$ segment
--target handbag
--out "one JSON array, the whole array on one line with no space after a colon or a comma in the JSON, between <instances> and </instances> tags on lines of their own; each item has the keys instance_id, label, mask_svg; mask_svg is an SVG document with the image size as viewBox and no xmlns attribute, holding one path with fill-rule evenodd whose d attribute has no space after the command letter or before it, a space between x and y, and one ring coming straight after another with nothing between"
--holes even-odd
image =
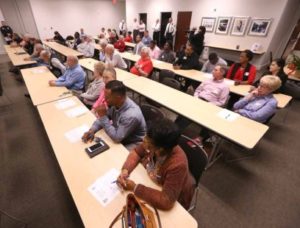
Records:
<instances>
[{"instance_id":1,"label":"handbag","mask_svg":"<svg viewBox=\"0 0 300 228\"><path fill-rule=\"evenodd\" d=\"M156 215L158 226L157 226L155 217L154 213L150 208L146 206L146 203L142 201L133 194L130 192L127 196L126 200L126 204L123 208L121 212L117 215L108 228L112 228L115 223L120 219L122 220L122 228L162 228L161 223L159 215L157 209L153 207L154 210Z\"/></svg>"}]
</instances>

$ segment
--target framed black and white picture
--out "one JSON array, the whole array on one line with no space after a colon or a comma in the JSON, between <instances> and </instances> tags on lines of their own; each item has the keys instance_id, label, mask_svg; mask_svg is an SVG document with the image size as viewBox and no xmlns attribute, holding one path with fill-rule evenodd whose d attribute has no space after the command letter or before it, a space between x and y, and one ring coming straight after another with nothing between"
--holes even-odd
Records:
<instances>
[{"instance_id":1,"label":"framed black and white picture","mask_svg":"<svg viewBox=\"0 0 300 228\"><path fill-rule=\"evenodd\" d=\"M252 18L250 25L248 33L248 35L255 36L267 36L268 31L270 27L272 20L273 19L268 19L254 18L253 20Z\"/></svg>"},{"instance_id":2,"label":"framed black and white picture","mask_svg":"<svg viewBox=\"0 0 300 228\"><path fill-rule=\"evenodd\" d=\"M233 20L231 32L231 35L238 36L244 36L248 23L249 19L249 17L234 17Z\"/></svg>"},{"instance_id":3,"label":"framed black and white picture","mask_svg":"<svg viewBox=\"0 0 300 228\"><path fill-rule=\"evenodd\" d=\"M216 18L214 17L202 17L201 26L204 26L206 28L206 32L213 32L215 24Z\"/></svg>"},{"instance_id":4,"label":"framed black and white picture","mask_svg":"<svg viewBox=\"0 0 300 228\"><path fill-rule=\"evenodd\" d=\"M218 21L216 27L215 33L218 34L226 34L228 33L231 21L231 17L218 17Z\"/></svg>"}]
</instances>

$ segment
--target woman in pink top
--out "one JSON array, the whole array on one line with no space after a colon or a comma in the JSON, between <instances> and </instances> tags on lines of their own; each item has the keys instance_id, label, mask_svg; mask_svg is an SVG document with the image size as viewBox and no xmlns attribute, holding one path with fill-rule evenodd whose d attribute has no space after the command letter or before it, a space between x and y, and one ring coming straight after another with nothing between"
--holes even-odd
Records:
<instances>
[{"instance_id":1,"label":"woman in pink top","mask_svg":"<svg viewBox=\"0 0 300 228\"><path fill-rule=\"evenodd\" d=\"M109 82L115 80L116 80L116 72L114 68L106 68L103 73L103 81L105 85ZM107 108L107 103L105 99L104 90L104 88L100 93L98 100L94 103L91 111L95 114L95 109L101 105L105 105Z\"/></svg>"}]
</instances>

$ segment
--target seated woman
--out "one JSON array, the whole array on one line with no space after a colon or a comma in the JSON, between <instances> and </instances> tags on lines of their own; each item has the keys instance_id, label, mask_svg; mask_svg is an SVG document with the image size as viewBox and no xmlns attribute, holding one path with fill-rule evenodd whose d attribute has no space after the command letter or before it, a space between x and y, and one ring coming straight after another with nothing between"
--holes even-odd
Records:
<instances>
[{"instance_id":1,"label":"seated woman","mask_svg":"<svg viewBox=\"0 0 300 228\"><path fill-rule=\"evenodd\" d=\"M148 47L143 47L141 50L141 57L135 64L131 69L130 72L136 75L141 76L148 77L152 71L153 69L153 64L149 55L150 53L150 51Z\"/></svg>"},{"instance_id":2,"label":"seated woman","mask_svg":"<svg viewBox=\"0 0 300 228\"><path fill-rule=\"evenodd\" d=\"M272 75L277 76L280 78L281 82L281 87L277 90L273 92L275 93L283 93L285 89L285 85L287 81L288 77L284 72L283 67L284 69L285 63L286 62L282 59L276 59L274 60L273 60L269 68L269 71L266 72L262 75ZM251 89L255 89L255 87L258 87L259 83L260 80L258 80L252 85L255 86Z\"/></svg>"},{"instance_id":3,"label":"seated woman","mask_svg":"<svg viewBox=\"0 0 300 228\"><path fill-rule=\"evenodd\" d=\"M227 76L227 78L235 81L235 85L247 85L247 84L251 85L255 79L256 75L256 67L250 63L253 57L253 53L249 50L245 50L240 53L239 62L232 65L228 71Z\"/></svg>"},{"instance_id":4,"label":"seated woman","mask_svg":"<svg viewBox=\"0 0 300 228\"><path fill-rule=\"evenodd\" d=\"M281 81L278 76L268 75L261 77L259 86L248 95L237 102L233 105L233 110L241 115L256 121L264 123L276 112L277 105L277 101L271 93L275 91L281 86Z\"/></svg>"},{"instance_id":5,"label":"seated woman","mask_svg":"<svg viewBox=\"0 0 300 228\"><path fill-rule=\"evenodd\" d=\"M162 52L161 51L159 58L157 58L161 61L163 61L169 63L174 63L175 59L175 53L171 50L173 49L172 44L172 42L168 41L166 41L166 43L164 45Z\"/></svg>"},{"instance_id":6,"label":"seated woman","mask_svg":"<svg viewBox=\"0 0 300 228\"><path fill-rule=\"evenodd\" d=\"M102 62L96 62L94 66L94 80L89 84L88 88L85 93L80 94L80 98L88 107L92 107L92 106L94 103L99 97L99 95L105 86L105 85L102 78L103 73L105 68L105 64Z\"/></svg>"},{"instance_id":7,"label":"seated woman","mask_svg":"<svg viewBox=\"0 0 300 228\"><path fill-rule=\"evenodd\" d=\"M188 209L195 189L195 182L189 171L188 162L184 152L177 144L180 136L180 133L176 125L171 121L167 119L161 119L154 122L148 126L147 133L142 144L134 149L128 156L122 168L121 174L118 178L117 182L123 189L134 192L135 195L158 209L167 210L171 209L177 200L184 208ZM151 179L156 183L162 186L162 191L145 186L142 184L137 184L129 178L130 173L132 172L139 163L142 163Z\"/></svg>"}]
</instances>

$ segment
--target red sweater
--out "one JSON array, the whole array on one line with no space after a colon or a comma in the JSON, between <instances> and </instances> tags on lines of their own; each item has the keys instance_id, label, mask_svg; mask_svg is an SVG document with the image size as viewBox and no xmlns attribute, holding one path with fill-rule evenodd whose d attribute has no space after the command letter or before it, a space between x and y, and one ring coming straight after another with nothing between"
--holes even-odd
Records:
<instances>
[{"instance_id":1,"label":"red sweater","mask_svg":"<svg viewBox=\"0 0 300 228\"><path fill-rule=\"evenodd\" d=\"M150 58L142 59L141 57L137 62L138 65L140 65L142 71L146 72L148 75L152 72L153 68L153 64ZM139 71L138 70L135 66L133 66L130 71L132 73L136 75L141 76Z\"/></svg>"},{"instance_id":2,"label":"red sweater","mask_svg":"<svg viewBox=\"0 0 300 228\"><path fill-rule=\"evenodd\" d=\"M118 50L120 52L124 52L126 47L125 44L125 42L121 40L118 40L118 41L114 43L114 48Z\"/></svg>"},{"instance_id":3,"label":"red sweater","mask_svg":"<svg viewBox=\"0 0 300 228\"><path fill-rule=\"evenodd\" d=\"M124 38L124 42L128 42L132 43L132 38L133 40L132 36L127 36Z\"/></svg>"},{"instance_id":4,"label":"red sweater","mask_svg":"<svg viewBox=\"0 0 300 228\"><path fill-rule=\"evenodd\" d=\"M252 85L253 81L254 82L256 75L256 67L253 65L251 65L248 76L248 80L247 81L249 85ZM244 70L244 69L239 68L236 72L233 78L233 80L237 81L241 81L243 80ZM226 78L230 78L230 76L232 72L235 65L236 64L233 64L228 71L227 74Z\"/></svg>"},{"instance_id":5,"label":"red sweater","mask_svg":"<svg viewBox=\"0 0 300 228\"><path fill-rule=\"evenodd\" d=\"M171 209L177 200L185 209L188 209L194 193L195 187L195 183L194 179L189 172L188 163L186 156L182 149L178 146L173 148L170 156L166 159L160 168L158 172L160 177L158 182L162 187L161 191L139 184L136 187L134 192L136 196L147 202L151 205L159 209L166 210ZM149 161L151 154L144 149L143 145L139 145L135 150L130 153L123 167L131 173L132 171L138 164L140 161L146 168L146 165Z\"/></svg>"}]
</instances>

